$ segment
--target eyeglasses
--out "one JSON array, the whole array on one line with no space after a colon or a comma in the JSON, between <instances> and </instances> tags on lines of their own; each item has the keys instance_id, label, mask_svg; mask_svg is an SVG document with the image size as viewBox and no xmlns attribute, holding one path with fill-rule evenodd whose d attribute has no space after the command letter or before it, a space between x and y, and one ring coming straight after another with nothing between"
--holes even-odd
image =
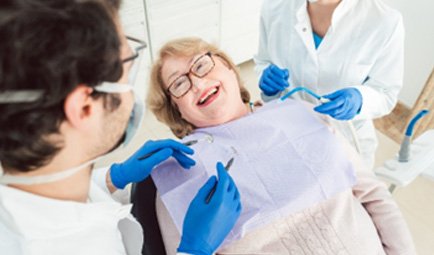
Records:
<instances>
[{"instance_id":1,"label":"eyeglasses","mask_svg":"<svg viewBox=\"0 0 434 255\"><path fill-rule=\"evenodd\" d=\"M129 36L126 36L128 44L134 51L133 55L122 60L123 63L131 61L135 59L140 56L139 55L140 51L141 51L147 47L147 45L145 41Z\"/></svg>"},{"instance_id":2,"label":"eyeglasses","mask_svg":"<svg viewBox=\"0 0 434 255\"><path fill-rule=\"evenodd\" d=\"M191 74L199 78L203 78L204 77L211 72L215 65L211 52L208 52L203 55L194 61L194 62L191 66L189 71L175 79L169 86L167 90L170 94L176 98L180 98L186 94L191 88L193 84L189 76Z\"/></svg>"},{"instance_id":3,"label":"eyeglasses","mask_svg":"<svg viewBox=\"0 0 434 255\"><path fill-rule=\"evenodd\" d=\"M136 78L138 73L140 72L142 59L143 59L143 54L141 54L141 51L147 47L147 43L142 40L134 38L135 37L126 36L129 47L133 50L133 54L130 56L122 60L122 63L126 63L132 61L133 61L130 68L129 69L129 73L128 80L130 84L135 86L137 84L135 84L137 80Z\"/></svg>"}]
</instances>

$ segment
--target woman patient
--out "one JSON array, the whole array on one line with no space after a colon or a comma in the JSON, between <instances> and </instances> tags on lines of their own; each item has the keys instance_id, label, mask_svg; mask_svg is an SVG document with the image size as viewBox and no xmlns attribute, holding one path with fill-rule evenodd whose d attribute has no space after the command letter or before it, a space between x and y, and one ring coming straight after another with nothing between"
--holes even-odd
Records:
<instances>
[{"instance_id":1,"label":"woman patient","mask_svg":"<svg viewBox=\"0 0 434 255\"><path fill-rule=\"evenodd\" d=\"M168 245L177 242L185 212L196 190L212 175L217 161L227 162L233 158L229 171L239 190L243 208L241 216L233 230L219 250L220 254L416 254L410 234L398 208L384 185L375 178L371 172L364 168L357 154L337 132L327 124L326 119L314 112L311 105L292 100L270 102L264 106L253 108L249 101L249 94L242 84L239 73L230 58L219 49L197 38L186 38L169 42L160 50L160 54L152 69L150 91L148 95L148 105L159 120L168 125L174 134L184 142L197 141L192 147L195 151L194 158L197 164L187 172L170 160L159 165L152 175L158 190L157 214L168 254L176 254L176 248Z\"/></svg>"}]
</instances>

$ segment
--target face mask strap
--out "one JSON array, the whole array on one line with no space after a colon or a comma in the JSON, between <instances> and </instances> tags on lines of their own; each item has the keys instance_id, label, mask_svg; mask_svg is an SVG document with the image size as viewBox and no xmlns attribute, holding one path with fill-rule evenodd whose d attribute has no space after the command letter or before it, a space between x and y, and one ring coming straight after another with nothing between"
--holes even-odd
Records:
<instances>
[{"instance_id":1,"label":"face mask strap","mask_svg":"<svg viewBox=\"0 0 434 255\"><path fill-rule=\"evenodd\" d=\"M5 90L7 91L0 92L0 104L5 104L24 103L29 103L34 102L41 98L43 94L43 90Z\"/></svg>"},{"instance_id":2,"label":"face mask strap","mask_svg":"<svg viewBox=\"0 0 434 255\"><path fill-rule=\"evenodd\" d=\"M1 164L0 165L0 169L4 175L0 175L0 184L6 185L10 184L29 185L42 184L58 181L67 178L71 176L100 159L100 157L95 159L84 163L76 167L53 174L49 174L36 176L18 176L6 174L2 171Z\"/></svg>"},{"instance_id":3,"label":"face mask strap","mask_svg":"<svg viewBox=\"0 0 434 255\"><path fill-rule=\"evenodd\" d=\"M100 92L109 93L123 93L131 91L134 89L132 85L128 84L124 84L107 82L103 82L102 84L94 87L95 90Z\"/></svg>"}]
</instances>

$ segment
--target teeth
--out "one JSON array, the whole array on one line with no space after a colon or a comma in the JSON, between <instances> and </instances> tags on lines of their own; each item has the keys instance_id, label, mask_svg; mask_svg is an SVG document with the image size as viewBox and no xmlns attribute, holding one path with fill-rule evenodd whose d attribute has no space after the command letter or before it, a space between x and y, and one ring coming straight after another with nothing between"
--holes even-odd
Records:
<instances>
[{"instance_id":1,"label":"teeth","mask_svg":"<svg viewBox=\"0 0 434 255\"><path fill-rule=\"evenodd\" d=\"M203 104L209 97L210 96L215 93L217 92L217 88L216 87L214 88L209 91L208 92L199 102L199 104Z\"/></svg>"}]
</instances>

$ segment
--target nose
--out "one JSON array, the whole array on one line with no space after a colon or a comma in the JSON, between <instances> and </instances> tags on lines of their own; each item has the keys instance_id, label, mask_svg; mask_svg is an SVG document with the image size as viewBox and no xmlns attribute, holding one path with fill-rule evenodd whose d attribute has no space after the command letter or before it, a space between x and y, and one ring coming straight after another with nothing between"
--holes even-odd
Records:
<instances>
[{"instance_id":1,"label":"nose","mask_svg":"<svg viewBox=\"0 0 434 255\"><path fill-rule=\"evenodd\" d=\"M190 77L192 84L192 88L190 89L194 92L200 91L201 86L203 88L206 82L203 78L200 78L193 75L191 75Z\"/></svg>"}]
</instances>

